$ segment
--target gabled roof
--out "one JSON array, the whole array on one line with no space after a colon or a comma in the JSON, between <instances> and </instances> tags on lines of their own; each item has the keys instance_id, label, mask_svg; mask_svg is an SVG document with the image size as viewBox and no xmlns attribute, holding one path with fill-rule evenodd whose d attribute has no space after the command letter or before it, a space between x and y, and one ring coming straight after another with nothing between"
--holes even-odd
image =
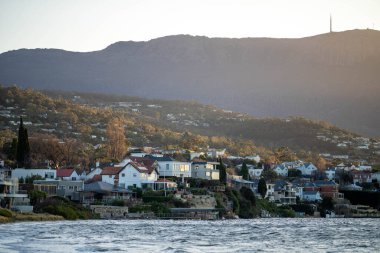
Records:
<instances>
[{"instance_id":1,"label":"gabled roof","mask_svg":"<svg viewBox=\"0 0 380 253\"><path fill-rule=\"evenodd\" d=\"M283 170L289 169L284 165L282 164L279 165L276 165L274 168L274 170L278 168L278 169Z\"/></svg>"},{"instance_id":2,"label":"gabled roof","mask_svg":"<svg viewBox=\"0 0 380 253\"><path fill-rule=\"evenodd\" d=\"M141 164L147 168L148 169L148 173L150 174L154 171L156 170L156 173L158 173L156 169L157 169L156 165L156 161L151 159L147 157L130 157L131 161L135 162L136 163Z\"/></svg>"},{"instance_id":3,"label":"gabled roof","mask_svg":"<svg viewBox=\"0 0 380 253\"><path fill-rule=\"evenodd\" d=\"M67 168L65 169L57 169L57 173L56 171L57 177L70 177L74 171L74 169Z\"/></svg>"},{"instance_id":4,"label":"gabled roof","mask_svg":"<svg viewBox=\"0 0 380 253\"><path fill-rule=\"evenodd\" d=\"M119 174L119 173L122 169L122 167L105 167L101 173L100 175L115 175Z\"/></svg>"},{"instance_id":5,"label":"gabled roof","mask_svg":"<svg viewBox=\"0 0 380 253\"><path fill-rule=\"evenodd\" d=\"M135 162L129 162L124 168L128 166L129 165L130 165L136 169L139 173L149 173L149 170L142 164Z\"/></svg>"}]
</instances>

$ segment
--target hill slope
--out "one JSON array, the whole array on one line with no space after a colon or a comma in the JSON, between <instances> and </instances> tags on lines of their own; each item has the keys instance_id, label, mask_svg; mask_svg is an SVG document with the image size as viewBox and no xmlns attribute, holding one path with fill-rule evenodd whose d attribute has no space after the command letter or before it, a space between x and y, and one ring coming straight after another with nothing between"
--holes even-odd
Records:
<instances>
[{"instance_id":1,"label":"hill slope","mask_svg":"<svg viewBox=\"0 0 380 253\"><path fill-rule=\"evenodd\" d=\"M181 35L164 37L145 42L119 42L111 45L103 50L85 53L78 53L52 49L15 50L0 55L0 82L7 84L16 84L41 89L54 89L112 93L153 98L194 100L231 110L244 112L261 117L286 117L290 115L326 120L340 126L366 135L380 136L380 118L373 115L379 114L380 101L377 97L380 92L380 32L372 30L356 30L344 32L324 34L312 37L297 39L280 39L258 38L235 39L196 37Z\"/></svg>"}]
</instances>

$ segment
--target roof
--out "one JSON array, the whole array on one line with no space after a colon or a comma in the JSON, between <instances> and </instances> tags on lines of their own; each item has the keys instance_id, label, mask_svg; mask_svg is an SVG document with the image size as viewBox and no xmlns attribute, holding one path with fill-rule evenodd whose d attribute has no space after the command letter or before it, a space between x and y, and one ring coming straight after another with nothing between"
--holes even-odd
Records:
<instances>
[{"instance_id":1,"label":"roof","mask_svg":"<svg viewBox=\"0 0 380 253\"><path fill-rule=\"evenodd\" d=\"M74 169L57 169L57 177L70 177L74 171Z\"/></svg>"},{"instance_id":2,"label":"roof","mask_svg":"<svg viewBox=\"0 0 380 253\"><path fill-rule=\"evenodd\" d=\"M207 162L208 161L198 158L194 158L192 161L193 164L206 164Z\"/></svg>"},{"instance_id":3,"label":"roof","mask_svg":"<svg viewBox=\"0 0 380 253\"><path fill-rule=\"evenodd\" d=\"M156 171L156 166L155 162L157 161L151 159L147 157L130 157L130 160L134 162L136 162L143 165L144 166L148 169L148 173L151 174L155 169ZM158 173L157 170L156 172Z\"/></svg>"},{"instance_id":4,"label":"roof","mask_svg":"<svg viewBox=\"0 0 380 253\"><path fill-rule=\"evenodd\" d=\"M129 165L130 165L135 168L138 172L143 173L149 173L149 170L142 164L135 162L129 162L124 168Z\"/></svg>"},{"instance_id":5,"label":"roof","mask_svg":"<svg viewBox=\"0 0 380 253\"><path fill-rule=\"evenodd\" d=\"M176 160L171 157L164 157L166 156L162 157L157 157L149 155L150 156L145 156L148 158L152 160L159 161L159 162L168 161L174 161Z\"/></svg>"},{"instance_id":6,"label":"roof","mask_svg":"<svg viewBox=\"0 0 380 253\"><path fill-rule=\"evenodd\" d=\"M114 185L107 183L99 181L97 182L90 183L88 184L84 184L84 191L87 192L107 193L114 192L130 192L126 189L120 188L115 188Z\"/></svg>"},{"instance_id":7,"label":"roof","mask_svg":"<svg viewBox=\"0 0 380 253\"><path fill-rule=\"evenodd\" d=\"M282 170L287 170L288 169L285 165L281 164L282 165L276 165L274 168L274 170L278 168Z\"/></svg>"},{"instance_id":8,"label":"roof","mask_svg":"<svg viewBox=\"0 0 380 253\"><path fill-rule=\"evenodd\" d=\"M337 184L333 181L317 180L313 182L316 184L314 185L319 186L335 185L334 186Z\"/></svg>"},{"instance_id":9,"label":"roof","mask_svg":"<svg viewBox=\"0 0 380 253\"><path fill-rule=\"evenodd\" d=\"M101 173L100 175L114 175L119 174L120 170L121 172L122 167L105 167Z\"/></svg>"},{"instance_id":10,"label":"roof","mask_svg":"<svg viewBox=\"0 0 380 253\"><path fill-rule=\"evenodd\" d=\"M318 191L303 191L303 195L314 195L318 194Z\"/></svg>"}]
</instances>

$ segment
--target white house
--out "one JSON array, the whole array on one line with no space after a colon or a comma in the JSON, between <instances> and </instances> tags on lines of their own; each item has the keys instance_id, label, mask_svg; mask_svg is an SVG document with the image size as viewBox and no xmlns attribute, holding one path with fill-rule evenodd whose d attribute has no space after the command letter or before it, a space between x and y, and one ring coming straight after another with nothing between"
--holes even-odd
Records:
<instances>
[{"instance_id":1,"label":"white house","mask_svg":"<svg viewBox=\"0 0 380 253\"><path fill-rule=\"evenodd\" d=\"M207 152L207 156L213 158L224 157L226 152L226 149L221 149L209 148Z\"/></svg>"},{"instance_id":2,"label":"white house","mask_svg":"<svg viewBox=\"0 0 380 253\"><path fill-rule=\"evenodd\" d=\"M303 194L301 199L304 201L321 201L322 199L319 191L303 191Z\"/></svg>"},{"instance_id":3,"label":"white house","mask_svg":"<svg viewBox=\"0 0 380 253\"><path fill-rule=\"evenodd\" d=\"M297 170L300 170L303 176L310 176L314 173L313 172L317 171L317 167L315 166L311 163L304 163L303 165L297 168Z\"/></svg>"},{"instance_id":4,"label":"white house","mask_svg":"<svg viewBox=\"0 0 380 253\"><path fill-rule=\"evenodd\" d=\"M127 189L130 187L136 188L137 187L141 188L144 185L149 185L153 186L154 182L158 180L158 173L156 169L154 168L148 168L142 164L137 163L133 162L130 162L118 172L118 183L119 187L121 187Z\"/></svg>"},{"instance_id":5,"label":"white house","mask_svg":"<svg viewBox=\"0 0 380 253\"><path fill-rule=\"evenodd\" d=\"M102 171L100 175L101 175L101 181L110 184L115 185L116 182L118 186L119 172L124 168L122 167L104 167Z\"/></svg>"},{"instance_id":6,"label":"white house","mask_svg":"<svg viewBox=\"0 0 380 253\"><path fill-rule=\"evenodd\" d=\"M251 156L246 156L245 159L247 159L255 161L257 163L259 163L261 159L259 155L253 155Z\"/></svg>"},{"instance_id":7,"label":"white house","mask_svg":"<svg viewBox=\"0 0 380 253\"><path fill-rule=\"evenodd\" d=\"M334 180L335 178L336 173L336 169L334 168L327 168L329 169L325 170L326 178L327 176L328 180Z\"/></svg>"},{"instance_id":8,"label":"white house","mask_svg":"<svg viewBox=\"0 0 380 253\"><path fill-rule=\"evenodd\" d=\"M102 171L102 169L98 167L92 170L86 175L85 180L89 180L91 179L96 175L100 175Z\"/></svg>"},{"instance_id":9,"label":"white house","mask_svg":"<svg viewBox=\"0 0 380 253\"><path fill-rule=\"evenodd\" d=\"M273 169L278 175L286 177L288 176L288 167L284 166L286 165L280 164L282 165L276 165Z\"/></svg>"},{"instance_id":10,"label":"white house","mask_svg":"<svg viewBox=\"0 0 380 253\"><path fill-rule=\"evenodd\" d=\"M28 177L37 176L41 176L42 178L55 179L57 176L57 171L53 169L31 169L17 168L11 171L11 177L20 179L22 178L24 179Z\"/></svg>"},{"instance_id":11,"label":"white house","mask_svg":"<svg viewBox=\"0 0 380 253\"><path fill-rule=\"evenodd\" d=\"M81 180L81 176L73 169L67 168L65 169L57 169L57 179L59 179L67 181L72 181Z\"/></svg>"},{"instance_id":12,"label":"white house","mask_svg":"<svg viewBox=\"0 0 380 253\"><path fill-rule=\"evenodd\" d=\"M263 168L253 167L252 167L248 169L250 177L253 178L259 179L260 178L263 171Z\"/></svg>"},{"instance_id":13,"label":"white house","mask_svg":"<svg viewBox=\"0 0 380 253\"><path fill-rule=\"evenodd\" d=\"M203 152L196 152L192 151L191 153L190 151L190 160L193 160L195 158L199 158L201 156L205 156L205 153Z\"/></svg>"}]
</instances>

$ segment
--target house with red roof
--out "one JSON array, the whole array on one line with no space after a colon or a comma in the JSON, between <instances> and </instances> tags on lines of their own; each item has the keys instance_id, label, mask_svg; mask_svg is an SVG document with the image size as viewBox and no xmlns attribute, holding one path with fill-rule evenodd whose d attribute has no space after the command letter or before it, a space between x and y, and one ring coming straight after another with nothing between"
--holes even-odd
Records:
<instances>
[{"instance_id":1,"label":"house with red roof","mask_svg":"<svg viewBox=\"0 0 380 253\"><path fill-rule=\"evenodd\" d=\"M57 179L69 181L74 181L81 180L80 175L72 168L60 168L62 169L57 169L56 173L57 177Z\"/></svg>"},{"instance_id":2,"label":"house with red roof","mask_svg":"<svg viewBox=\"0 0 380 253\"><path fill-rule=\"evenodd\" d=\"M123 168L124 167L105 167L100 174L102 178L102 180L100 181L114 185L118 185L119 173Z\"/></svg>"}]
</instances>

